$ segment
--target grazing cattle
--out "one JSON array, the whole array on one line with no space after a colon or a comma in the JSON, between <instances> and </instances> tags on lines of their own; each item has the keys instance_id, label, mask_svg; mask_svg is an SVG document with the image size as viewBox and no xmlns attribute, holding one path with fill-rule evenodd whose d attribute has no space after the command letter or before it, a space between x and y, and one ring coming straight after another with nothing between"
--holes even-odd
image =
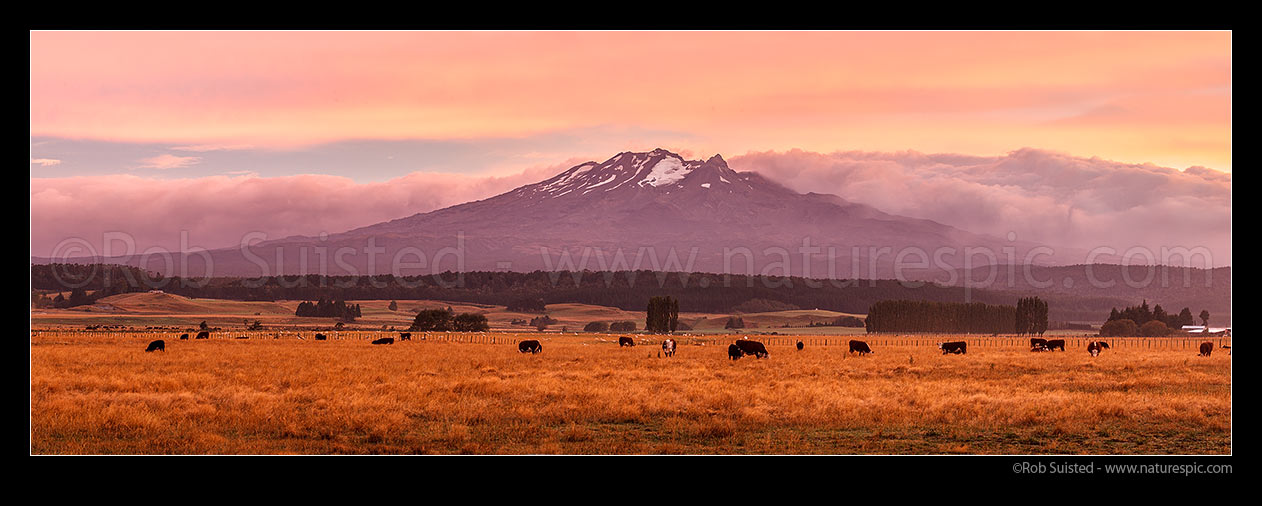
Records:
<instances>
[{"instance_id":1,"label":"grazing cattle","mask_svg":"<svg viewBox=\"0 0 1262 506\"><path fill-rule=\"evenodd\" d=\"M1057 349L1061 351L1065 351L1065 341L1062 339L1057 339L1053 340L1047 340L1046 347L1047 350L1050 351Z\"/></svg>"},{"instance_id":2,"label":"grazing cattle","mask_svg":"<svg viewBox=\"0 0 1262 506\"><path fill-rule=\"evenodd\" d=\"M635 345L634 339L630 337L619 337L619 343L620 347L634 347Z\"/></svg>"},{"instance_id":3,"label":"grazing cattle","mask_svg":"<svg viewBox=\"0 0 1262 506\"><path fill-rule=\"evenodd\" d=\"M798 341L796 344L796 348L798 351L802 351L804 348L804 344L802 341Z\"/></svg>"},{"instance_id":4,"label":"grazing cattle","mask_svg":"<svg viewBox=\"0 0 1262 506\"><path fill-rule=\"evenodd\" d=\"M1222 345L1221 348L1224 349L1228 350L1229 357L1231 354L1231 345Z\"/></svg>"},{"instance_id":5,"label":"grazing cattle","mask_svg":"<svg viewBox=\"0 0 1262 506\"><path fill-rule=\"evenodd\" d=\"M165 344L163 340L155 340L150 343L145 351L148 352L157 351L161 351L165 352Z\"/></svg>"},{"instance_id":6,"label":"grazing cattle","mask_svg":"<svg viewBox=\"0 0 1262 506\"><path fill-rule=\"evenodd\" d=\"M315 334L314 338L319 341L326 340L327 338L324 334L319 333Z\"/></svg>"},{"instance_id":7,"label":"grazing cattle","mask_svg":"<svg viewBox=\"0 0 1262 506\"><path fill-rule=\"evenodd\" d=\"M399 340L402 341L410 341L411 339L411 333L409 332L399 333Z\"/></svg>"},{"instance_id":8,"label":"grazing cattle","mask_svg":"<svg viewBox=\"0 0 1262 506\"><path fill-rule=\"evenodd\" d=\"M235 339L241 340L242 339L249 339L249 337L247 336L239 336Z\"/></svg>"},{"instance_id":9,"label":"grazing cattle","mask_svg":"<svg viewBox=\"0 0 1262 506\"><path fill-rule=\"evenodd\" d=\"M741 349L735 344L731 344L728 349L729 359L733 360L737 360L743 356Z\"/></svg>"},{"instance_id":10,"label":"grazing cattle","mask_svg":"<svg viewBox=\"0 0 1262 506\"><path fill-rule=\"evenodd\" d=\"M387 337L378 339L372 341L372 344L376 345L383 344L394 344L394 338Z\"/></svg>"},{"instance_id":11,"label":"grazing cattle","mask_svg":"<svg viewBox=\"0 0 1262 506\"><path fill-rule=\"evenodd\" d=\"M1030 338L1030 348L1032 352L1044 351L1048 351L1047 339L1037 338Z\"/></svg>"},{"instance_id":12,"label":"grazing cattle","mask_svg":"<svg viewBox=\"0 0 1262 506\"><path fill-rule=\"evenodd\" d=\"M208 331L201 331L196 335L195 339L208 339L210 335Z\"/></svg>"},{"instance_id":13,"label":"grazing cattle","mask_svg":"<svg viewBox=\"0 0 1262 506\"><path fill-rule=\"evenodd\" d=\"M669 338L662 342L662 352L665 356L670 357L674 355L677 345L676 341L670 338Z\"/></svg>"},{"instance_id":14,"label":"grazing cattle","mask_svg":"<svg viewBox=\"0 0 1262 506\"><path fill-rule=\"evenodd\" d=\"M519 343L519 352L524 353L530 352L528 353L536 354L542 351L542 347L538 340L527 340Z\"/></svg>"},{"instance_id":15,"label":"grazing cattle","mask_svg":"<svg viewBox=\"0 0 1262 506\"><path fill-rule=\"evenodd\" d=\"M1213 342L1203 342L1199 348L1200 353L1197 355L1200 356L1208 357L1211 355L1213 348Z\"/></svg>"},{"instance_id":16,"label":"grazing cattle","mask_svg":"<svg viewBox=\"0 0 1262 506\"><path fill-rule=\"evenodd\" d=\"M747 340L738 340L734 343L740 350L743 355L753 355L759 359L768 357L769 354L762 342Z\"/></svg>"},{"instance_id":17,"label":"grazing cattle","mask_svg":"<svg viewBox=\"0 0 1262 506\"><path fill-rule=\"evenodd\" d=\"M1098 356L1101 351L1105 349L1109 349L1108 343L1103 341L1095 341L1088 344L1087 349L1092 357Z\"/></svg>"},{"instance_id":18,"label":"grazing cattle","mask_svg":"<svg viewBox=\"0 0 1262 506\"><path fill-rule=\"evenodd\" d=\"M938 345L943 354L966 354L967 347L967 343L963 341L957 342L949 342L939 343Z\"/></svg>"},{"instance_id":19,"label":"grazing cattle","mask_svg":"<svg viewBox=\"0 0 1262 506\"><path fill-rule=\"evenodd\" d=\"M189 338L189 334L185 333L183 334L181 334L179 338L181 340L188 340Z\"/></svg>"},{"instance_id":20,"label":"grazing cattle","mask_svg":"<svg viewBox=\"0 0 1262 506\"><path fill-rule=\"evenodd\" d=\"M871 353L873 353L867 343L863 341L855 340L849 340L849 353L858 353L861 355Z\"/></svg>"}]
</instances>

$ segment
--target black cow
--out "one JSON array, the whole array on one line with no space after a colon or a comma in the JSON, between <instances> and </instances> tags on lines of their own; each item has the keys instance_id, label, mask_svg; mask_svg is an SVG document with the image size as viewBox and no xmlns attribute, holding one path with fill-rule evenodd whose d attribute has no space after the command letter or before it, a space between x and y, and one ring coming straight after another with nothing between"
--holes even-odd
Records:
<instances>
[{"instance_id":1,"label":"black cow","mask_svg":"<svg viewBox=\"0 0 1262 506\"><path fill-rule=\"evenodd\" d=\"M150 343L145 351L148 352L157 351L161 351L165 352L165 344L163 340L155 340Z\"/></svg>"},{"instance_id":2,"label":"black cow","mask_svg":"<svg viewBox=\"0 0 1262 506\"><path fill-rule=\"evenodd\" d=\"M394 344L394 338L388 337L377 339L372 341L371 344L377 345L382 344Z\"/></svg>"},{"instance_id":3,"label":"black cow","mask_svg":"<svg viewBox=\"0 0 1262 506\"><path fill-rule=\"evenodd\" d=\"M619 337L619 343L620 347L634 347L635 345L634 339L629 337Z\"/></svg>"},{"instance_id":4,"label":"black cow","mask_svg":"<svg viewBox=\"0 0 1262 506\"><path fill-rule=\"evenodd\" d=\"M938 345L943 354L966 354L967 348L967 343L963 341L957 342L949 342L939 343Z\"/></svg>"},{"instance_id":5,"label":"black cow","mask_svg":"<svg viewBox=\"0 0 1262 506\"><path fill-rule=\"evenodd\" d=\"M249 339L249 337L247 336L239 336L235 339Z\"/></svg>"},{"instance_id":6,"label":"black cow","mask_svg":"<svg viewBox=\"0 0 1262 506\"><path fill-rule=\"evenodd\" d=\"M527 340L519 343L519 352L524 353L530 352L528 353L536 354L542 351L542 347L538 340Z\"/></svg>"},{"instance_id":7,"label":"black cow","mask_svg":"<svg viewBox=\"0 0 1262 506\"><path fill-rule=\"evenodd\" d=\"M318 333L314 335L315 340L325 340L328 338L324 334Z\"/></svg>"},{"instance_id":8,"label":"black cow","mask_svg":"<svg viewBox=\"0 0 1262 506\"><path fill-rule=\"evenodd\" d=\"M208 331L201 331L196 335L195 339L208 339L210 334Z\"/></svg>"},{"instance_id":9,"label":"black cow","mask_svg":"<svg viewBox=\"0 0 1262 506\"><path fill-rule=\"evenodd\" d=\"M410 341L411 339L411 333L409 332L399 333L399 340L402 341Z\"/></svg>"},{"instance_id":10,"label":"black cow","mask_svg":"<svg viewBox=\"0 0 1262 506\"><path fill-rule=\"evenodd\" d=\"M670 338L667 339L662 342L662 351L664 355L668 357L672 357L676 351L677 345L676 341Z\"/></svg>"},{"instance_id":11,"label":"black cow","mask_svg":"<svg viewBox=\"0 0 1262 506\"><path fill-rule=\"evenodd\" d=\"M1200 353L1197 355L1200 356L1208 357L1211 355L1213 348L1213 342L1203 342L1199 348Z\"/></svg>"},{"instance_id":12,"label":"black cow","mask_svg":"<svg viewBox=\"0 0 1262 506\"><path fill-rule=\"evenodd\" d=\"M729 359L733 360L737 360L741 358L743 354L740 348L735 344L731 344L728 349Z\"/></svg>"},{"instance_id":13,"label":"black cow","mask_svg":"<svg viewBox=\"0 0 1262 506\"><path fill-rule=\"evenodd\" d=\"M849 340L849 353L859 353L860 355L864 354L873 353L869 346L866 342L857 340Z\"/></svg>"},{"instance_id":14,"label":"black cow","mask_svg":"<svg viewBox=\"0 0 1262 506\"><path fill-rule=\"evenodd\" d=\"M1046 339L1038 338L1030 338L1030 350L1033 352L1044 351L1048 351L1048 342Z\"/></svg>"},{"instance_id":15,"label":"black cow","mask_svg":"<svg viewBox=\"0 0 1262 506\"><path fill-rule=\"evenodd\" d=\"M1101 351L1105 349L1109 349L1108 343L1103 341L1093 341L1088 344L1087 349L1090 354L1094 357L1099 355Z\"/></svg>"},{"instance_id":16,"label":"black cow","mask_svg":"<svg viewBox=\"0 0 1262 506\"><path fill-rule=\"evenodd\" d=\"M802 341L798 341L796 344L796 348L798 351L802 351L804 348L804 344Z\"/></svg>"},{"instance_id":17,"label":"black cow","mask_svg":"<svg viewBox=\"0 0 1262 506\"><path fill-rule=\"evenodd\" d=\"M1052 340L1047 340L1046 345L1046 350L1050 351L1058 349L1061 351L1065 351L1065 341L1062 339L1056 339Z\"/></svg>"},{"instance_id":18,"label":"black cow","mask_svg":"<svg viewBox=\"0 0 1262 506\"><path fill-rule=\"evenodd\" d=\"M734 343L740 350L743 355L753 355L759 359L768 357L769 354L762 342L747 340L738 340Z\"/></svg>"},{"instance_id":19,"label":"black cow","mask_svg":"<svg viewBox=\"0 0 1262 506\"><path fill-rule=\"evenodd\" d=\"M189 338L189 334L185 333L183 334L181 334L179 338L181 340L188 340Z\"/></svg>"}]
</instances>

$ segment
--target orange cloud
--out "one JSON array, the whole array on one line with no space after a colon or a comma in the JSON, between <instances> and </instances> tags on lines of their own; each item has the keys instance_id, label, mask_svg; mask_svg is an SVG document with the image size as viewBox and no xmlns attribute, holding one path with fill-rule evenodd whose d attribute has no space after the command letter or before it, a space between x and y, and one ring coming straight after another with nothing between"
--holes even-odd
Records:
<instances>
[{"instance_id":1,"label":"orange cloud","mask_svg":"<svg viewBox=\"0 0 1262 506\"><path fill-rule=\"evenodd\" d=\"M801 148L825 152L838 149L946 151L997 154L1026 146L1130 161L1230 169L1231 32L32 32L31 37L31 134L37 136L206 144L289 146L348 139L450 139L516 136L610 124L686 132L711 139L697 151L714 152Z\"/></svg>"}]
</instances>

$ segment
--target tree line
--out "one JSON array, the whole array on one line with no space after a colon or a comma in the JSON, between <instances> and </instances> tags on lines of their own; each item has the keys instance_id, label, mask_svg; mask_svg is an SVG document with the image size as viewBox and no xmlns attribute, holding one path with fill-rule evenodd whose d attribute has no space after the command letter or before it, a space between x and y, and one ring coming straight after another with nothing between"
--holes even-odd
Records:
<instances>
[{"instance_id":1,"label":"tree line","mask_svg":"<svg viewBox=\"0 0 1262 506\"><path fill-rule=\"evenodd\" d=\"M547 304L576 303L609 306L631 311L642 311L646 300L654 296L671 296L680 302L680 311L733 314L797 308L815 308L847 313L864 313L874 303L884 300L922 300L938 302L980 302L990 304L1009 304L1017 297L1037 295L1051 304L1054 317L1061 320L1087 320L1130 300L1103 293L1035 293L1019 290L970 288L888 280L826 280L790 277L640 271L522 272L488 271L395 277L391 275L341 276L300 275L245 278L236 277L196 278L164 277L132 267L112 265L31 265L32 290L65 292L81 285L90 294L111 285L111 293L157 289L187 297L255 301L302 300L444 300L506 306L515 311L541 314ZM1178 300L1206 300L1212 309L1230 286L1230 276L1215 276L1215 288L1177 288L1168 295Z\"/></svg>"},{"instance_id":2,"label":"tree line","mask_svg":"<svg viewBox=\"0 0 1262 506\"><path fill-rule=\"evenodd\" d=\"M889 332L930 332L995 334L1012 332L1016 326L1017 307L1006 305L992 305L979 302L971 303L957 303L916 300L887 300L875 303L869 308L865 323L868 333Z\"/></svg>"},{"instance_id":3,"label":"tree line","mask_svg":"<svg viewBox=\"0 0 1262 506\"><path fill-rule=\"evenodd\" d=\"M489 324L485 315L477 313L463 313L455 315L451 307L444 309L420 310L409 328L412 331L425 331L446 332L450 331L461 332L483 332L489 330Z\"/></svg>"},{"instance_id":4,"label":"tree line","mask_svg":"<svg viewBox=\"0 0 1262 506\"><path fill-rule=\"evenodd\" d=\"M1127 307L1121 311L1116 308L1112 309L1106 322L1101 327L1099 335L1109 337L1123 337L1130 336L1153 337L1164 337L1176 332L1180 332L1184 326L1195 324L1194 318L1189 307L1185 307L1177 314L1167 313L1159 303L1150 309L1145 298L1140 305ZM1203 325L1207 327L1210 314L1207 310L1202 310L1199 316Z\"/></svg>"},{"instance_id":5,"label":"tree line","mask_svg":"<svg viewBox=\"0 0 1262 506\"><path fill-rule=\"evenodd\" d=\"M1048 328L1048 303L1037 297L1024 297L1019 299L1016 307L1014 328L1017 335L1043 335Z\"/></svg>"},{"instance_id":6,"label":"tree line","mask_svg":"<svg viewBox=\"0 0 1262 506\"><path fill-rule=\"evenodd\" d=\"M316 302L304 301L299 304L294 315L301 317L332 317L347 322L353 322L355 318L362 317L362 309L359 304L348 304L342 300L331 301L321 298Z\"/></svg>"},{"instance_id":7,"label":"tree line","mask_svg":"<svg viewBox=\"0 0 1262 506\"><path fill-rule=\"evenodd\" d=\"M447 284L440 283L434 276L328 276L312 275L245 278L225 277L182 280L178 277L165 278L162 286L131 286L130 291L157 289L187 297L252 301L307 300L442 300L509 306L515 311L542 313L545 304L579 303L614 307L631 311L643 310L645 301L654 296L668 296L678 300L681 312L735 313L742 309L816 308L849 313L862 313L875 301L893 299L918 299L944 302L965 300L965 289L926 283L911 283L894 280L817 280L798 277L781 277L645 271L561 272L536 271L527 273L497 271L439 274ZM59 286L48 265L32 265L32 277L42 280L32 288L53 289ZM1010 296L996 292L972 289L972 299L999 304ZM90 291L102 283L98 280L86 287ZM123 279L114 274L111 284Z\"/></svg>"}]
</instances>

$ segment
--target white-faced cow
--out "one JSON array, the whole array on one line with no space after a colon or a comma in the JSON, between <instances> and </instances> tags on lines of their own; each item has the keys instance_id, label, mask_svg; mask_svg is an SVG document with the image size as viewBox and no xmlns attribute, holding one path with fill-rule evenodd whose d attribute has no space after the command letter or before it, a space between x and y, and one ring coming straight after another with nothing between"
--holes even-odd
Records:
<instances>
[{"instance_id":1,"label":"white-faced cow","mask_svg":"<svg viewBox=\"0 0 1262 506\"><path fill-rule=\"evenodd\" d=\"M161 351L165 352L165 344L163 340L156 340L149 343L149 344L145 351L148 352L157 351Z\"/></svg>"},{"instance_id":2,"label":"white-faced cow","mask_svg":"<svg viewBox=\"0 0 1262 506\"><path fill-rule=\"evenodd\" d=\"M1044 351L1048 351L1047 340L1040 338L1030 338L1030 351L1035 352Z\"/></svg>"},{"instance_id":3,"label":"white-faced cow","mask_svg":"<svg viewBox=\"0 0 1262 506\"><path fill-rule=\"evenodd\" d=\"M1058 349L1061 351L1065 351L1065 341L1062 339L1056 339L1052 340L1048 340L1046 344L1046 350L1050 351Z\"/></svg>"},{"instance_id":4,"label":"white-faced cow","mask_svg":"<svg viewBox=\"0 0 1262 506\"><path fill-rule=\"evenodd\" d=\"M519 353L529 353L536 354L542 351L542 347L538 340L526 340L519 343Z\"/></svg>"},{"instance_id":5,"label":"white-faced cow","mask_svg":"<svg viewBox=\"0 0 1262 506\"><path fill-rule=\"evenodd\" d=\"M865 354L872 353L871 349L866 342L857 340L849 340L849 353L857 353L861 355Z\"/></svg>"},{"instance_id":6,"label":"white-faced cow","mask_svg":"<svg viewBox=\"0 0 1262 506\"><path fill-rule=\"evenodd\" d=\"M939 343L938 345L943 354L966 354L967 348L967 343L964 341L959 341L957 342L947 342Z\"/></svg>"},{"instance_id":7,"label":"white-faced cow","mask_svg":"<svg viewBox=\"0 0 1262 506\"><path fill-rule=\"evenodd\" d=\"M677 346L677 342L672 338L668 338L662 342L662 353L667 357L672 357L676 350Z\"/></svg>"},{"instance_id":8,"label":"white-faced cow","mask_svg":"<svg viewBox=\"0 0 1262 506\"><path fill-rule=\"evenodd\" d=\"M1087 349L1090 354L1094 357L1099 355L1103 349L1109 349L1108 343L1103 341L1093 341L1088 344Z\"/></svg>"},{"instance_id":9,"label":"white-faced cow","mask_svg":"<svg viewBox=\"0 0 1262 506\"><path fill-rule=\"evenodd\" d=\"M634 339L630 337L619 337L619 347L633 347L636 345Z\"/></svg>"}]
</instances>

